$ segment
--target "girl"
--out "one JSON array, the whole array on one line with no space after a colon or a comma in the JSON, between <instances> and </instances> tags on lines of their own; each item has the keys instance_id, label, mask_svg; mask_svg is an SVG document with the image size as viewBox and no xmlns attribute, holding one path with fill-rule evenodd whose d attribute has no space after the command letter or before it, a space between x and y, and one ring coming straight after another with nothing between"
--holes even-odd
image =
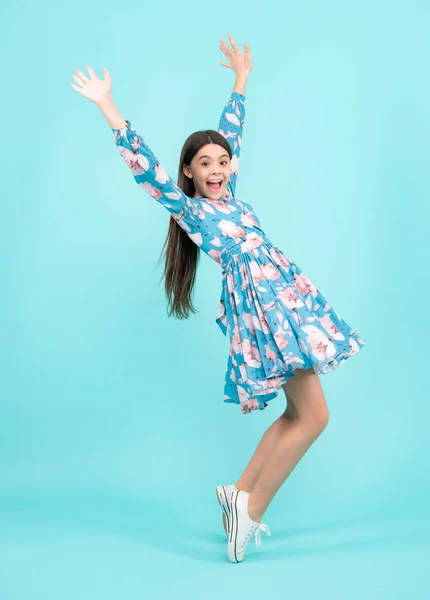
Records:
<instances>
[{"instance_id":1,"label":"girl","mask_svg":"<svg viewBox=\"0 0 430 600\"><path fill-rule=\"evenodd\" d=\"M233 563L242 561L248 541L255 535L257 548L261 545L260 530L271 533L261 519L274 496L300 459L326 426L328 419L327 405L318 375L333 370L359 351L365 343L340 316L300 268L269 240L250 204L235 197L245 111L245 90L252 63L249 46L245 45L243 54L230 35L230 45L221 39L220 48L230 63L219 63L235 71L236 79L232 93L221 114L218 130L197 131L189 136L182 148L177 185L167 174L145 141L128 121L124 120L111 96L112 81L108 70L104 68L104 79L99 79L91 66L87 65L89 77L77 68L72 87L99 107L113 131L115 143L139 186L168 210L171 216L168 233L164 273L166 293L171 314L178 318L188 318L191 312L196 312L191 300L200 248L222 266L222 289L215 322L229 338L230 346L225 379L224 402L238 404L243 414L264 409L282 387L287 399L286 409L264 434L246 469L235 485L217 487L217 498L222 508L224 525L228 538L228 557Z\"/></svg>"}]
</instances>

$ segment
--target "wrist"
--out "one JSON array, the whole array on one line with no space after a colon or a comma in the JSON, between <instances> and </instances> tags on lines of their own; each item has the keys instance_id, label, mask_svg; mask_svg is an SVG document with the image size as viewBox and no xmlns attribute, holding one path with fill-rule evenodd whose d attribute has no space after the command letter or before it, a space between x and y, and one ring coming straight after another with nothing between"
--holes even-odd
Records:
<instances>
[{"instance_id":1,"label":"wrist","mask_svg":"<svg viewBox=\"0 0 430 600\"><path fill-rule=\"evenodd\" d=\"M236 81L241 82L246 82L248 78L250 71L248 70L244 70L236 72Z\"/></svg>"},{"instance_id":2,"label":"wrist","mask_svg":"<svg viewBox=\"0 0 430 600\"><path fill-rule=\"evenodd\" d=\"M241 72L240 74L236 74L236 79L235 84L233 90L233 92L239 93L243 95L245 95L248 76L248 73Z\"/></svg>"},{"instance_id":3,"label":"wrist","mask_svg":"<svg viewBox=\"0 0 430 600\"><path fill-rule=\"evenodd\" d=\"M111 108L114 104L113 98L111 94L109 93L98 101L97 100L96 104L102 111L107 108Z\"/></svg>"}]
</instances>

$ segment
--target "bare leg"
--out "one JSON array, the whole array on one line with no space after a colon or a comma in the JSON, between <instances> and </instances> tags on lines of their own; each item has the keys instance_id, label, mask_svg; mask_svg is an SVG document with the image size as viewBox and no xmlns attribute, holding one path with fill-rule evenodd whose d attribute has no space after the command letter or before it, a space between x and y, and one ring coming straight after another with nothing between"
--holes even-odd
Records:
<instances>
[{"instance_id":1,"label":"bare leg","mask_svg":"<svg viewBox=\"0 0 430 600\"><path fill-rule=\"evenodd\" d=\"M284 430L277 443L268 457L261 472L250 493L248 508L249 515L255 521L260 521L274 496L301 458L326 427L328 420L328 411L324 395L318 375L311 369L297 370L294 376L287 381L283 387L291 398L297 413L297 418Z\"/></svg>"},{"instance_id":2,"label":"bare leg","mask_svg":"<svg viewBox=\"0 0 430 600\"><path fill-rule=\"evenodd\" d=\"M284 413L267 429L245 470L235 485L239 489L250 493L260 474L269 455L279 440L285 433L296 417L296 411L293 403L284 388L287 400L287 407Z\"/></svg>"}]
</instances>

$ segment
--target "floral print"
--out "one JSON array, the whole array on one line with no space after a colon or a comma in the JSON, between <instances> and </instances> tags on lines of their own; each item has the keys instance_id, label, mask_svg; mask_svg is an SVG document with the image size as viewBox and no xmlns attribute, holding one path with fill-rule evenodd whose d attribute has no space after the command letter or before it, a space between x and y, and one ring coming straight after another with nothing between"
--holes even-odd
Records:
<instances>
[{"instance_id":1,"label":"floral print","mask_svg":"<svg viewBox=\"0 0 430 600\"><path fill-rule=\"evenodd\" d=\"M222 267L222 289L215 320L221 330L230 339L224 389L224 402L238 404L243 414L264 409L278 393L281 386L299 369L313 368L315 373L326 373L340 366L366 344L340 316L300 268L268 239L251 205L238 199L235 193L245 113L245 96L233 91L222 112L218 130L229 142L233 152L230 180L226 187L226 194L218 200L187 196L165 171L145 141L128 120L125 128L113 130L116 145L132 173L137 184L167 209L178 224L199 247Z\"/></svg>"}]
</instances>

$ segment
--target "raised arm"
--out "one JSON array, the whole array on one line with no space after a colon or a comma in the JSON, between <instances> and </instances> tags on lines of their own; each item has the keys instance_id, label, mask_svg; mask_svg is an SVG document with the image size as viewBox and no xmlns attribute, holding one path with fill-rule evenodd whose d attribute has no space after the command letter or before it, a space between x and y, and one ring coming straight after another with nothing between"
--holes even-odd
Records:
<instances>
[{"instance_id":1,"label":"raised arm","mask_svg":"<svg viewBox=\"0 0 430 600\"><path fill-rule=\"evenodd\" d=\"M134 128L130 121L125 121L126 125L120 128L112 128L114 135L115 142L118 147L119 151L133 174L136 183L153 198L164 206L170 213L179 214L185 210L185 205L187 197L184 193L163 168L145 141Z\"/></svg>"},{"instance_id":2,"label":"raised arm","mask_svg":"<svg viewBox=\"0 0 430 600\"><path fill-rule=\"evenodd\" d=\"M239 159L242 142L242 133L245 116L245 95L233 91L230 97L222 112L217 130L228 140L232 150L231 171L229 184L233 195L235 194L236 183L239 166Z\"/></svg>"},{"instance_id":3,"label":"raised arm","mask_svg":"<svg viewBox=\"0 0 430 600\"><path fill-rule=\"evenodd\" d=\"M179 187L169 176L163 168L143 138L139 135L130 122L124 119L113 101L111 92L112 82L109 72L104 68L104 80L99 79L89 64L87 66L90 77L86 76L81 70L76 70L77 75L72 75L78 85L71 85L75 90L98 106L108 122L114 134L115 142L120 152L133 174L135 181L152 197L159 202L172 214L179 214L184 211L187 197Z\"/></svg>"},{"instance_id":4,"label":"raised arm","mask_svg":"<svg viewBox=\"0 0 430 600\"><path fill-rule=\"evenodd\" d=\"M236 183L239 166L239 159L242 142L242 134L245 117L245 98L246 86L249 74L252 69L252 60L248 43L244 48L244 53L242 53L231 36L228 35L232 48L222 39L219 46L222 51L229 60L230 64L219 62L223 66L232 69L236 75L236 81L231 95L222 112L219 123L218 130L229 142L232 150L233 155L231 165L230 185L233 196L235 192Z\"/></svg>"}]
</instances>

